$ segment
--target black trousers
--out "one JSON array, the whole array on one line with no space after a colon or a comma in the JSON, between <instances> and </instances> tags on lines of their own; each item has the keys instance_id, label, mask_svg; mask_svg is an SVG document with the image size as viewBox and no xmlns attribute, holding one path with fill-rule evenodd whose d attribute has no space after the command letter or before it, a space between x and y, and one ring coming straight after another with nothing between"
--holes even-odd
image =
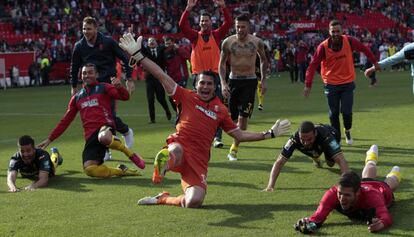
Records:
<instances>
[{"instance_id":1,"label":"black trousers","mask_svg":"<svg viewBox=\"0 0 414 237\"><path fill-rule=\"evenodd\" d=\"M167 118L167 119L171 119L171 113L169 108L165 97L165 93L164 89L159 81L151 75L146 76L146 88L148 107L150 119L151 122L155 122L155 97L157 100L163 108L166 114Z\"/></svg>"}]
</instances>

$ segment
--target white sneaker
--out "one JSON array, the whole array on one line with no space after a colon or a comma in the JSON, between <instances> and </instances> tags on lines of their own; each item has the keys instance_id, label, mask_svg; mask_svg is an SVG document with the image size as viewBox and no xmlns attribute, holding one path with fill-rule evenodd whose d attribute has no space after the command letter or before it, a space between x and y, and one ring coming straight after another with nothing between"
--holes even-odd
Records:
<instances>
[{"instance_id":1,"label":"white sneaker","mask_svg":"<svg viewBox=\"0 0 414 237\"><path fill-rule=\"evenodd\" d=\"M376 165L378 161L378 146L374 144L370 148L366 153L366 155L365 164L369 162L370 161L375 163Z\"/></svg>"},{"instance_id":2,"label":"white sneaker","mask_svg":"<svg viewBox=\"0 0 414 237\"><path fill-rule=\"evenodd\" d=\"M393 172L400 172L400 167L398 166L393 166L392 170L390 171Z\"/></svg>"},{"instance_id":3,"label":"white sneaker","mask_svg":"<svg viewBox=\"0 0 414 237\"><path fill-rule=\"evenodd\" d=\"M112 159L111 151L108 149L105 154L104 161L107 161Z\"/></svg>"},{"instance_id":4,"label":"white sneaker","mask_svg":"<svg viewBox=\"0 0 414 237\"><path fill-rule=\"evenodd\" d=\"M222 148L224 145L222 141L220 140L221 139L215 138L213 142L213 146L216 148Z\"/></svg>"},{"instance_id":5,"label":"white sneaker","mask_svg":"<svg viewBox=\"0 0 414 237\"><path fill-rule=\"evenodd\" d=\"M126 147L130 149L131 149L134 143L134 136L133 131L130 127L128 131L128 132L122 135L124 138Z\"/></svg>"},{"instance_id":6,"label":"white sneaker","mask_svg":"<svg viewBox=\"0 0 414 237\"><path fill-rule=\"evenodd\" d=\"M370 148L366 153L367 157L369 154L370 153L375 153L375 154L378 158L378 147L375 143L373 146L372 144Z\"/></svg>"},{"instance_id":7,"label":"white sneaker","mask_svg":"<svg viewBox=\"0 0 414 237\"><path fill-rule=\"evenodd\" d=\"M167 192L162 192L155 196L151 197L150 196L142 198L143 199L138 200L137 204L140 205L154 205L158 204L158 202L159 198L171 195Z\"/></svg>"},{"instance_id":8,"label":"white sneaker","mask_svg":"<svg viewBox=\"0 0 414 237\"><path fill-rule=\"evenodd\" d=\"M345 134L346 144L351 145L353 144L353 140L351 135L350 132L351 131L345 131Z\"/></svg>"},{"instance_id":9,"label":"white sneaker","mask_svg":"<svg viewBox=\"0 0 414 237\"><path fill-rule=\"evenodd\" d=\"M231 152L227 155L228 160L231 161L237 161L237 153L233 151Z\"/></svg>"}]
</instances>

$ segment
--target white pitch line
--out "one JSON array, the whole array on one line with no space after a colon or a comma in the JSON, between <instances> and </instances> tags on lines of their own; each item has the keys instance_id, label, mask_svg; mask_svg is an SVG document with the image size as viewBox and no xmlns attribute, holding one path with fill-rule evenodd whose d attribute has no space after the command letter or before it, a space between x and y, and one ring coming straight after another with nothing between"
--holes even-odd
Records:
<instances>
[{"instance_id":1,"label":"white pitch line","mask_svg":"<svg viewBox=\"0 0 414 237\"><path fill-rule=\"evenodd\" d=\"M16 141L16 139L0 139L0 143L7 143Z\"/></svg>"}]
</instances>

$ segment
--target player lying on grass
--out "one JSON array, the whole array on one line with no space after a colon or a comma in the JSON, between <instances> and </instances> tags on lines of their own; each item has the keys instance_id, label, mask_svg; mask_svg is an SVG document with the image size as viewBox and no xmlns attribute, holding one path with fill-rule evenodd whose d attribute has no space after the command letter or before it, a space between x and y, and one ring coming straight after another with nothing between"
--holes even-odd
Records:
<instances>
[{"instance_id":1,"label":"player lying on grass","mask_svg":"<svg viewBox=\"0 0 414 237\"><path fill-rule=\"evenodd\" d=\"M87 62L81 69L81 75L83 82L83 88L71 97L67 110L64 116L50 134L48 138L38 145L45 149L51 142L59 137L68 127L76 116L77 112L80 112L81 121L84 129L84 135L86 142L82 155L84 171L88 176L95 177L104 177L134 175L139 175L136 170L130 170L124 165L120 165L116 168L110 168L103 164L105 154L108 148L118 150L124 153L137 166L142 169L146 166L140 156L129 149L124 145L120 139L115 136L115 120L112 108L112 103L116 100L129 100L129 92L124 88L119 80L113 79L112 84L104 83L99 83L97 80L98 73L95 65Z\"/></svg>"},{"instance_id":2,"label":"player lying on grass","mask_svg":"<svg viewBox=\"0 0 414 237\"><path fill-rule=\"evenodd\" d=\"M295 226L297 230L303 233L311 233L321 226L331 211L336 210L350 218L354 218L366 220L368 224L368 230L371 232L377 232L384 229L392 224L392 219L388 209L393 203L394 199L393 192L399 186L401 179L400 168L396 166L388 173L384 182L376 180L377 174L378 148L376 145L372 145L366 154L365 165L362 174L362 179L354 172L349 172L343 173L337 185L329 189L323 196L317 209L311 217L299 219Z\"/></svg>"},{"instance_id":3,"label":"player lying on grass","mask_svg":"<svg viewBox=\"0 0 414 237\"><path fill-rule=\"evenodd\" d=\"M280 173L282 168L292 155L295 150L297 149L306 155L312 158L316 167L321 168L322 164L319 157L324 153L326 163L329 167L333 167L336 163L340 167L341 173L348 171L348 165L341 150L340 141L341 138L339 133L337 133L336 129L329 125L318 124L315 126L311 121L304 121L296 132L292 135L284 146L276 161L275 161L270 174L268 185L264 191L272 192L274 188L277 179Z\"/></svg>"},{"instance_id":4,"label":"player lying on grass","mask_svg":"<svg viewBox=\"0 0 414 237\"><path fill-rule=\"evenodd\" d=\"M136 41L131 34L126 34L120 40L120 46L131 55L130 65L140 63L146 71L152 74L160 81L168 95L172 97L180 110L176 131L167 138L167 146L157 154L154 162L153 183L160 183L167 171L179 172L181 176L181 183L184 194L177 197L171 197L166 191L154 197L146 197L137 202L142 205L157 204L173 205L192 208L201 207L206 194L208 162L210 158L210 147L218 127L222 127L224 131L234 138L240 141L255 141L273 138L277 137L288 132L290 125L289 120L277 120L270 130L261 133L244 131L237 127L230 117L227 109L214 93L215 89L214 75L208 71L201 72L196 78L196 92L181 87L158 66L153 62L141 54L141 47L142 35Z\"/></svg>"},{"instance_id":5,"label":"player lying on grass","mask_svg":"<svg viewBox=\"0 0 414 237\"><path fill-rule=\"evenodd\" d=\"M35 148L33 138L27 135L19 137L18 144L18 151L11 157L7 174L7 183L9 192L17 192L21 190L16 185L17 175L19 171L22 177L34 180L34 182L22 189L30 191L47 186L49 181L49 178L54 176L58 166L62 164L63 160L56 148L52 148L52 156L50 156L48 152L42 149Z\"/></svg>"}]
</instances>

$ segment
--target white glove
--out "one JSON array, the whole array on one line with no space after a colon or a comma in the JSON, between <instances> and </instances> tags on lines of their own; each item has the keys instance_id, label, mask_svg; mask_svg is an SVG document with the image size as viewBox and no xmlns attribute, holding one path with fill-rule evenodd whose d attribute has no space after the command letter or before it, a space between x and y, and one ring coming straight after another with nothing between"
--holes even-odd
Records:
<instances>
[{"instance_id":1,"label":"white glove","mask_svg":"<svg viewBox=\"0 0 414 237\"><path fill-rule=\"evenodd\" d=\"M289 120L285 119L282 120L278 119L269 131L263 133L265 138L265 139L274 138L284 134L288 133L290 128L291 123Z\"/></svg>"},{"instance_id":2,"label":"white glove","mask_svg":"<svg viewBox=\"0 0 414 237\"><path fill-rule=\"evenodd\" d=\"M138 37L137 41L135 41L134 36L130 33L128 33L123 35L120 39L120 41L119 45L124 51L128 52L131 56L129 63L129 66L132 67L138 62L140 62L144 57L142 53L141 52L142 40L142 36Z\"/></svg>"}]
</instances>

